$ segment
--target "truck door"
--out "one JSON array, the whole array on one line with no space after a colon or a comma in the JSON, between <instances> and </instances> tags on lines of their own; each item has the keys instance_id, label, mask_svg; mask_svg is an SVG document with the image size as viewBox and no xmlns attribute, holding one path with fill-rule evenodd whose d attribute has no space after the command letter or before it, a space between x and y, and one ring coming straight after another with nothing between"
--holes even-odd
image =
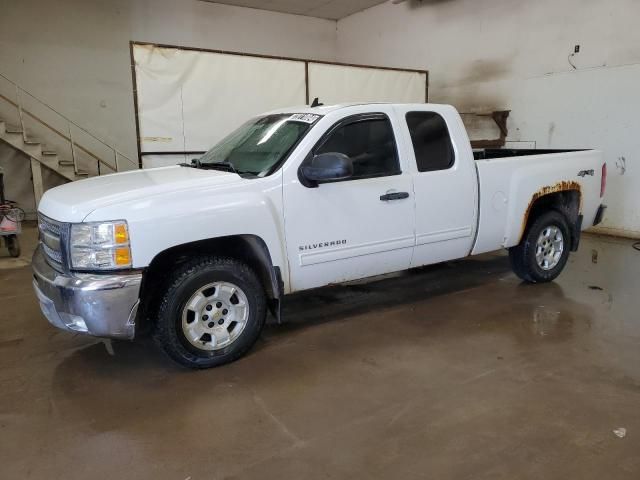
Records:
<instances>
[{"instance_id":1,"label":"truck door","mask_svg":"<svg viewBox=\"0 0 640 480\"><path fill-rule=\"evenodd\" d=\"M284 212L291 287L292 291L311 288L405 269L409 267L414 244L414 209L412 175L403 168L396 141L396 132L400 130L401 124L395 125L391 107L381 105L379 112L354 115L342 119L329 128L311 150L303 163L317 154L335 152L347 155L354 164L354 175L349 179L320 184L315 188L304 187L297 178L297 169L289 169L285 174L283 186Z\"/></svg>"},{"instance_id":2,"label":"truck door","mask_svg":"<svg viewBox=\"0 0 640 480\"><path fill-rule=\"evenodd\" d=\"M414 173L414 184L416 220L416 245L411 265L415 267L464 257L469 254L475 233L478 196L475 165L465 129L459 116L452 107L439 106L430 111L401 106L395 108L399 118L403 119L405 127L404 132L410 165Z\"/></svg>"}]
</instances>

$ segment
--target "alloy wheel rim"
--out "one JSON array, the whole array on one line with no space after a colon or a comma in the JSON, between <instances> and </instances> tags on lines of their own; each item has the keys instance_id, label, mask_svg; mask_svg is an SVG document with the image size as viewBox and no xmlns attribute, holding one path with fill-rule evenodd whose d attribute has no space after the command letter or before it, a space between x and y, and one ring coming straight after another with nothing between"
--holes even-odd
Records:
<instances>
[{"instance_id":1,"label":"alloy wheel rim","mask_svg":"<svg viewBox=\"0 0 640 480\"><path fill-rule=\"evenodd\" d=\"M225 348L237 340L246 326L249 314L248 300L244 292L235 284L228 282L215 282L206 285L197 290L186 303L183 309L181 319L182 331L187 341L197 349L205 351L215 351Z\"/></svg>"},{"instance_id":2,"label":"alloy wheel rim","mask_svg":"<svg viewBox=\"0 0 640 480\"><path fill-rule=\"evenodd\" d=\"M544 228L537 239L535 256L537 264L540 268L546 271L550 270L556 267L560 261L564 250L564 238L561 230L556 226L551 225Z\"/></svg>"}]
</instances>

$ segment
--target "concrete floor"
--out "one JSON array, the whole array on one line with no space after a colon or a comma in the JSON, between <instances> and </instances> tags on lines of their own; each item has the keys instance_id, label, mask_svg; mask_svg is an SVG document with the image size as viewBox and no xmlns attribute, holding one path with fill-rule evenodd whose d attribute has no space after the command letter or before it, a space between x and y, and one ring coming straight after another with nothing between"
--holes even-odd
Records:
<instances>
[{"instance_id":1,"label":"concrete floor","mask_svg":"<svg viewBox=\"0 0 640 480\"><path fill-rule=\"evenodd\" d=\"M180 370L147 343L114 343L111 354L100 341L56 331L42 318L31 290L29 268L15 263L0 270L0 469L2 478L73 479L186 479L243 478L268 479L365 478L510 479L640 479L640 297L638 288L640 253L632 249L630 241L587 236L556 283L534 286L522 285L510 271L503 253L433 267L372 283L333 288L292 298L285 309L286 325L269 325L251 354L230 366L199 372ZM23 243L34 245L34 230L27 230ZM627 430L623 439L613 433L619 427Z\"/></svg>"}]
</instances>

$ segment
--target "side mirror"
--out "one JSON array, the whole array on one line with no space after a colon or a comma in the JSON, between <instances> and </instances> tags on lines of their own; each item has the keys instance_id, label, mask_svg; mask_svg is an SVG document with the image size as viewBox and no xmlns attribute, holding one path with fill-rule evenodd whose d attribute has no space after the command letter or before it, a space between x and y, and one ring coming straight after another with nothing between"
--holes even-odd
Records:
<instances>
[{"instance_id":1,"label":"side mirror","mask_svg":"<svg viewBox=\"0 0 640 480\"><path fill-rule=\"evenodd\" d=\"M311 161L302 165L299 172L299 176L302 184L308 187L317 187L319 183L347 179L353 175L353 165L351 159L344 154L331 152L314 156Z\"/></svg>"}]
</instances>

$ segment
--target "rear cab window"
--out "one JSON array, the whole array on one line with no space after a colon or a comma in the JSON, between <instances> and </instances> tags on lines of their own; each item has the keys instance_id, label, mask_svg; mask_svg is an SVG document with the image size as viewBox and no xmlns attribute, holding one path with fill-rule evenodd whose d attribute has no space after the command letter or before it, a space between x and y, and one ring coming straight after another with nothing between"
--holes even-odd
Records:
<instances>
[{"instance_id":1,"label":"rear cab window","mask_svg":"<svg viewBox=\"0 0 640 480\"><path fill-rule=\"evenodd\" d=\"M455 162L455 153L448 129L444 118L436 112L420 111L406 113L406 121L410 134L415 155L417 166L419 172L426 172L442 170L446 170L452 167Z\"/></svg>"}]
</instances>

